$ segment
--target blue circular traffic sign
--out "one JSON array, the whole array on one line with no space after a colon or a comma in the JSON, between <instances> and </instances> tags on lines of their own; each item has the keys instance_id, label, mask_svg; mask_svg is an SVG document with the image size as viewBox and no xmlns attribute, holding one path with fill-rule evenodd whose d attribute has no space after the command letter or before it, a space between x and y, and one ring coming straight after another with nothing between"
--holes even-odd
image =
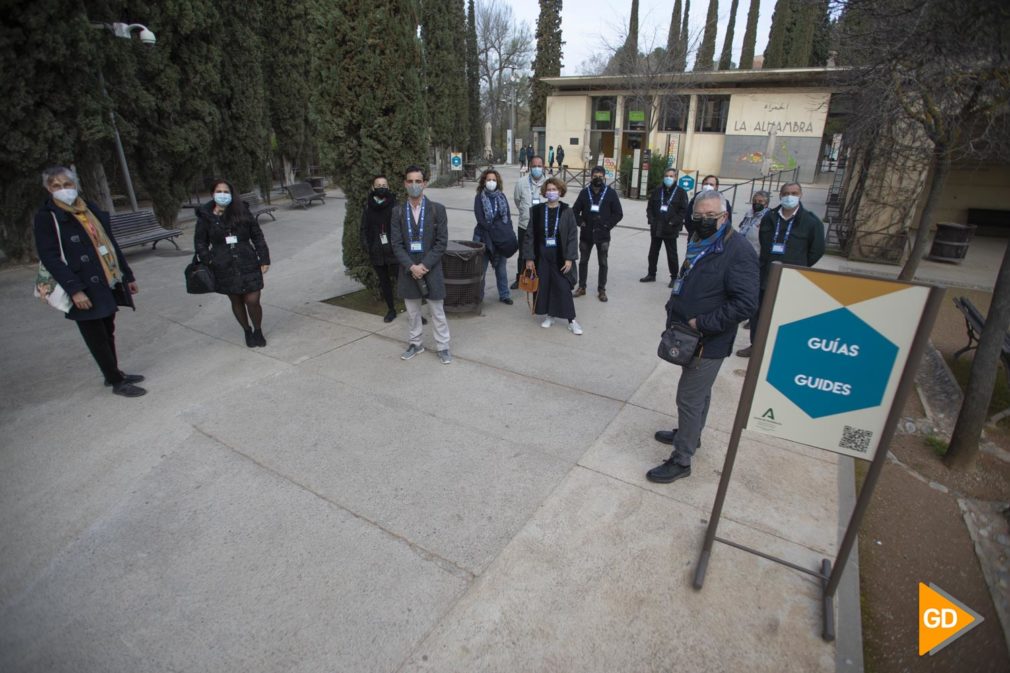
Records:
<instances>
[{"instance_id":1,"label":"blue circular traffic sign","mask_svg":"<svg viewBox=\"0 0 1010 673\"><path fill-rule=\"evenodd\" d=\"M683 175L678 181L678 186L685 191L689 191L693 189L695 185L695 180L692 176L688 175Z\"/></svg>"}]
</instances>

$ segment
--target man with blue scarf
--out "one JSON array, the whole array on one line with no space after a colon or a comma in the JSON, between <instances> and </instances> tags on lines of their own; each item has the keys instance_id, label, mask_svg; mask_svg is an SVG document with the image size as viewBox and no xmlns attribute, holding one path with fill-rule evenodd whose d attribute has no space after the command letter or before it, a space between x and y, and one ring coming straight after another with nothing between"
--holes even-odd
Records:
<instances>
[{"instance_id":1,"label":"man with blue scarf","mask_svg":"<svg viewBox=\"0 0 1010 673\"><path fill-rule=\"evenodd\" d=\"M695 200L692 219L693 233L687 247L686 255L666 306L667 313L666 326L670 327L675 322L686 324L702 333L701 344L690 364L682 366L676 401L679 428L655 432L655 440L674 447L667 461L647 472L648 481L668 483L690 475L692 458L699 445L709 408L712 387L724 359L731 354L739 323L752 316L757 308L759 267L757 255L747 240L733 229L722 196L714 190L699 193Z\"/></svg>"}]
</instances>

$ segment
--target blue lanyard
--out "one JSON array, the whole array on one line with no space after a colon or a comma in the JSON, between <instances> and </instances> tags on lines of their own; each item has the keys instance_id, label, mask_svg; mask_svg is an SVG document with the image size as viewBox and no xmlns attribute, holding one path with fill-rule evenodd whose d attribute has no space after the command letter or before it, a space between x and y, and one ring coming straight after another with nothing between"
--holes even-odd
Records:
<instances>
[{"instance_id":1,"label":"blue lanyard","mask_svg":"<svg viewBox=\"0 0 1010 673\"><path fill-rule=\"evenodd\" d=\"M559 222L560 206L558 208L552 209L548 206L544 206L545 215L544 228L545 239L557 237L556 236ZM550 210L558 210L558 215L555 219L554 236L550 236L548 225L548 219Z\"/></svg>"},{"instance_id":2,"label":"blue lanyard","mask_svg":"<svg viewBox=\"0 0 1010 673\"><path fill-rule=\"evenodd\" d=\"M789 238L793 224L795 220L795 213L794 216L788 220L788 225L785 234L785 236L781 243L784 246ZM782 221L781 214L777 214L777 218L776 227L773 238L773 244L778 243L778 239L780 228Z\"/></svg>"},{"instance_id":3,"label":"blue lanyard","mask_svg":"<svg viewBox=\"0 0 1010 673\"><path fill-rule=\"evenodd\" d=\"M598 202L593 200L592 192L590 188L586 186L586 190L588 194L591 205L595 205L599 206L602 202L604 198L608 188L606 184L600 195L600 198Z\"/></svg>"},{"instance_id":4,"label":"blue lanyard","mask_svg":"<svg viewBox=\"0 0 1010 673\"><path fill-rule=\"evenodd\" d=\"M702 251L691 261L685 260L678 278L683 282L696 265L700 262L702 258L712 251L716 244L716 242L712 242L714 243Z\"/></svg>"},{"instance_id":5,"label":"blue lanyard","mask_svg":"<svg viewBox=\"0 0 1010 673\"><path fill-rule=\"evenodd\" d=\"M677 191L678 187L677 185L674 185L670 195L669 199L664 201L661 192L661 204L669 207L670 204ZM664 190L665 192L665 187Z\"/></svg>"},{"instance_id":6,"label":"blue lanyard","mask_svg":"<svg viewBox=\"0 0 1010 673\"><path fill-rule=\"evenodd\" d=\"M423 241L424 225L424 214L426 197L422 197L419 218L420 222L418 224L418 234L415 238L413 227L411 225L412 215L412 207L409 201L406 203L405 218L408 229L408 231L411 241Z\"/></svg>"}]
</instances>

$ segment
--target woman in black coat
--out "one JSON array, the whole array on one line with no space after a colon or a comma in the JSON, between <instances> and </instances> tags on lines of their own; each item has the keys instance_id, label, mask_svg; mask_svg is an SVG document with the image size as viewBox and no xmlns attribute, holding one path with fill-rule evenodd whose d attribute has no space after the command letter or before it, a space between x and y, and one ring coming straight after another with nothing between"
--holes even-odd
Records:
<instances>
[{"instance_id":1,"label":"woman in black coat","mask_svg":"<svg viewBox=\"0 0 1010 673\"><path fill-rule=\"evenodd\" d=\"M235 317L244 330L247 347L267 346L262 330L262 309L259 298L264 284L263 277L270 265L269 253L261 228L243 200L234 198L235 192L231 184L224 180L217 180L213 187L213 200L198 208L194 243L196 252L200 259L213 273L216 292L228 295Z\"/></svg>"},{"instance_id":2,"label":"woman in black coat","mask_svg":"<svg viewBox=\"0 0 1010 673\"><path fill-rule=\"evenodd\" d=\"M43 172L43 183L51 196L35 215L33 228L37 252L41 263L72 300L72 305L65 317L75 321L88 348L115 394L127 397L140 397L147 391L136 384L144 380L144 376L124 373L119 369L114 337L117 306L133 306L132 295L138 291L133 273L113 236L108 214L78 196L78 177L69 167L57 166Z\"/></svg>"},{"instance_id":3,"label":"woman in black coat","mask_svg":"<svg viewBox=\"0 0 1010 673\"><path fill-rule=\"evenodd\" d=\"M388 323L395 319L397 314L395 309L392 284L399 271L399 263L392 249L390 227L392 210L395 203L395 196L389 187L388 180L383 174L373 177L372 188L363 211L359 234L361 246L368 256L378 278L381 293L387 306L387 313L384 318L384 322Z\"/></svg>"},{"instance_id":4,"label":"woman in black coat","mask_svg":"<svg viewBox=\"0 0 1010 673\"><path fill-rule=\"evenodd\" d=\"M566 194L566 185L559 177L549 177L541 187L541 193L547 203L531 207L527 234L524 240L524 258L529 271L536 267L539 283L534 313L545 317L540 327L551 328L555 318L568 319L568 329L575 335L583 335L583 330L577 321L572 290L577 281L575 265L579 255L578 229L572 209L559 199Z\"/></svg>"}]
</instances>

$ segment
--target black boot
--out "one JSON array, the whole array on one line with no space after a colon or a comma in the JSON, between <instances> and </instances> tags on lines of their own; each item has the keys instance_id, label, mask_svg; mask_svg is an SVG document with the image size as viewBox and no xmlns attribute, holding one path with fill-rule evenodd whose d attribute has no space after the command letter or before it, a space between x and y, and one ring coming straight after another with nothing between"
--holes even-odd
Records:
<instances>
[{"instance_id":1,"label":"black boot","mask_svg":"<svg viewBox=\"0 0 1010 673\"><path fill-rule=\"evenodd\" d=\"M260 347L264 347L268 344L263 333L262 329L254 329L253 334L254 346Z\"/></svg>"},{"instance_id":2,"label":"black boot","mask_svg":"<svg viewBox=\"0 0 1010 673\"><path fill-rule=\"evenodd\" d=\"M255 347L258 345L255 337L255 333L253 329L249 327L244 328L245 334L245 341L246 345L250 348Z\"/></svg>"}]
</instances>

